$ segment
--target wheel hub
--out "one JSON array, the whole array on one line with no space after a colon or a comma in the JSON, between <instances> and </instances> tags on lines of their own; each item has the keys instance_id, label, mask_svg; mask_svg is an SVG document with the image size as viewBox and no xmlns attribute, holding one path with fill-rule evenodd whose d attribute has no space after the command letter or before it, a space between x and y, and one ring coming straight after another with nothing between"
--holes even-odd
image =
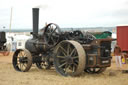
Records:
<instances>
[{"instance_id":1,"label":"wheel hub","mask_svg":"<svg viewBox=\"0 0 128 85\"><path fill-rule=\"evenodd\" d=\"M24 57L20 57L22 58L19 58L19 62L22 63L26 63L27 62L26 59L28 58Z\"/></svg>"},{"instance_id":2,"label":"wheel hub","mask_svg":"<svg viewBox=\"0 0 128 85\"><path fill-rule=\"evenodd\" d=\"M65 59L68 65L69 64L73 64L73 58L70 56L66 56Z\"/></svg>"}]
</instances>

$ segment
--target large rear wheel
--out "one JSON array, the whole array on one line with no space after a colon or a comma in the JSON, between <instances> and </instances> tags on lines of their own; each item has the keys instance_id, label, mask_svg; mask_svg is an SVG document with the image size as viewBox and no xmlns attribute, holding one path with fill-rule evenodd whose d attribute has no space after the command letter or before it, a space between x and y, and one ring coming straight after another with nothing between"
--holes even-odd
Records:
<instances>
[{"instance_id":1,"label":"large rear wheel","mask_svg":"<svg viewBox=\"0 0 128 85\"><path fill-rule=\"evenodd\" d=\"M69 40L65 40L67 41L63 41L58 44L56 50L55 54L56 54L54 57L54 65L56 69L57 72L64 76L76 76L80 75L83 71L85 67L86 61L85 63L86 59L85 52L83 48L78 42Z\"/></svg>"},{"instance_id":2,"label":"large rear wheel","mask_svg":"<svg viewBox=\"0 0 128 85\"><path fill-rule=\"evenodd\" d=\"M31 67L32 63L32 57L30 52L26 49L19 49L17 50L16 50L13 56L13 61L12 59L13 65L13 66L15 69L15 70L19 71L24 72L28 71Z\"/></svg>"}]
</instances>

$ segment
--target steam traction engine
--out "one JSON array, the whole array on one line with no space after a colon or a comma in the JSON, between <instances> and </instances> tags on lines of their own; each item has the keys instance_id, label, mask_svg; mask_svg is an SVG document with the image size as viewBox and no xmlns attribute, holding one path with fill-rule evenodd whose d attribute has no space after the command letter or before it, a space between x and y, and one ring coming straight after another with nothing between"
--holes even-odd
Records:
<instances>
[{"instance_id":1,"label":"steam traction engine","mask_svg":"<svg viewBox=\"0 0 128 85\"><path fill-rule=\"evenodd\" d=\"M7 40L6 39L6 33L2 31L0 33L0 53L1 53L5 56L9 55L9 52L6 45L5 44Z\"/></svg>"},{"instance_id":2,"label":"steam traction engine","mask_svg":"<svg viewBox=\"0 0 128 85\"><path fill-rule=\"evenodd\" d=\"M111 65L111 55L110 57L111 49L111 41L114 39L112 39L109 37L108 37L104 39L97 39L94 35L96 34L92 33L79 31L80 30L62 32L61 30L57 24L51 23L47 25L42 29L38 32L38 23L39 9L37 8L33 8L33 32L31 33L33 36L33 38L28 40L26 43L26 49L17 49L14 54L13 57L13 67L18 71L25 72L29 70L31 68L32 64L36 64L36 66L40 69L50 69L50 67L54 66L57 72L62 75L65 76L75 76L79 75L83 72L94 73L100 73L104 71L105 69ZM108 34L111 36L111 33L109 32L105 32Z\"/></svg>"}]
</instances>

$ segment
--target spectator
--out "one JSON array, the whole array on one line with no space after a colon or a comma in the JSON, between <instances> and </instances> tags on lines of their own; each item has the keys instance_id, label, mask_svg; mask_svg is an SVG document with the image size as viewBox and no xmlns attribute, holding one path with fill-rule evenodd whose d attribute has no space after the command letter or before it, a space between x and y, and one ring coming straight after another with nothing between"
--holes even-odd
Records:
<instances>
[{"instance_id":1,"label":"spectator","mask_svg":"<svg viewBox=\"0 0 128 85\"><path fill-rule=\"evenodd\" d=\"M114 49L114 54L116 62L116 64L119 71L120 69L121 71L122 67L121 54L121 49L117 44Z\"/></svg>"}]
</instances>

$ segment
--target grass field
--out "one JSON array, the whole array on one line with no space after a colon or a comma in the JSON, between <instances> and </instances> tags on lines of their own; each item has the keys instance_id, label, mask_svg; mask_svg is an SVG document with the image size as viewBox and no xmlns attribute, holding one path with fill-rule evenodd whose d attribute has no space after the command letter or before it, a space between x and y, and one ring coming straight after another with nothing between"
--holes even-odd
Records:
<instances>
[{"instance_id":1,"label":"grass field","mask_svg":"<svg viewBox=\"0 0 128 85\"><path fill-rule=\"evenodd\" d=\"M11 63L11 59L12 55L11 53L10 56L4 56L0 55L0 85L128 85L128 74L124 73L123 73L120 71L116 70L115 62L113 62L111 67L107 68L108 69L104 72L100 74L94 74L82 73L82 75L78 77L64 77L58 74L55 70L56 69L46 70L40 70L36 67L33 65L29 72L23 72L25 73L15 71ZM109 75L111 71L115 73L114 77Z\"/></svg>"}]
</instances>

